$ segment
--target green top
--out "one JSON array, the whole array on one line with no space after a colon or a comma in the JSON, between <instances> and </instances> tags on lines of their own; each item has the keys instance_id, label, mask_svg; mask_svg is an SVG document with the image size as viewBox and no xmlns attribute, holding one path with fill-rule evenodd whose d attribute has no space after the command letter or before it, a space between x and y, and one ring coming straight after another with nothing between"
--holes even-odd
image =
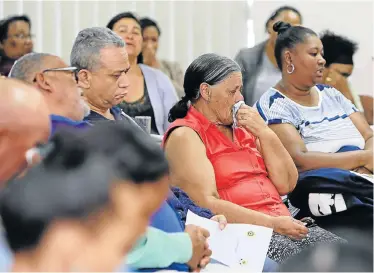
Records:
<instances>
[{"instance_id":1,"label":"green top","mask_svg":"<svg viewBox=\"0 0 374 273\"><path fill-rule=\"evenodd\" d=\"M184 232L172 233L167 233L153 227L149 227L146 234L140 239L138 241L136 245L127 256L127 265L133 269L148 268L165 268L169 266L173 263L178 263L185 264L192 258L192 243L188 234Z\"/></svg>"}]
</instances>

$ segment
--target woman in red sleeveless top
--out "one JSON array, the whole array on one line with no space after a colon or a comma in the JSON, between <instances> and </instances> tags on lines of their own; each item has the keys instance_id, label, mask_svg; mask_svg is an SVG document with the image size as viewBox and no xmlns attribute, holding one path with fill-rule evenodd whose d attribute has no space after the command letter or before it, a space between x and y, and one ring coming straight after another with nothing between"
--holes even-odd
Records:
<instances>
[{"instance_id":1,"label":"woman in red sleeveless top","mask_svg":"<svg viewBox=\"0 0 374 273\"><path fill-rule=\"evenodd\" d=\"M254 224L273 228L278 237L274 238L268 254L270 258L279 262L300 251L300 246L319 241L335 241L338 237L317 227L324 235L311 236L310 232L307 240L308 230L303 223L292 218L280 196L291 192L296 184L298 173L292 159L277 137L253 108L242 104L234 118L233 111L234 104L242 100L242 75L239 67L233 60L213 54L204 54L195 60L186 71L184 85L186 95L170 110L169 121L173 122L164 136L164 146L171 170L171 182L184 190L198 205L211 209L213 213L226 215L228 222ZM290 238L300 240L296 248L291 249L290 245L295 244Z\"/></svg>"}]
</instances>

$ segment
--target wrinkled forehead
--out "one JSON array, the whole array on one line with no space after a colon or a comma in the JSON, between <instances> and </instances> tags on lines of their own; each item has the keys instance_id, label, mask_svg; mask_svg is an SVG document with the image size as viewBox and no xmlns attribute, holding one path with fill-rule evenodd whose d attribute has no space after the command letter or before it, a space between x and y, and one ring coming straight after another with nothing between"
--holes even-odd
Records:
<instances>
[{"instance_id":1,"label":"wrinkled forehead","mask_svg":"<svg viewBox=\"0 0 374 273\"><path fill-rule=\"evenodd\" d=\"M55 56L45 56L42 62L42 70L46 69L57 68L64 68L69 66L59 57Z\"/></svg>"},{"instance_id":2,"label":"wrinkled forehead","mask_svg":"<svg viewBox=\"0 0 374 273\"><path fill-rule=\"evenodd\" d=\"M8 26L8 34L14 34L18 32L29 33L30 29L30 25L25 21L21 20L11 22Z\"/></svg>"},{"instance_id":3,"label":"wrinkled forehead","mask_svg":"<svg viewBox=\"0 0 374 273\"><path fill-rule=\"evenodd\" d=\"M138 23L137 21L132 18L122 18L114 24L113 29L126 28L135 28L139 30L141 29L141 27Z\"/></svg>"},{"instance_id":4,"label":"wrinkled forehead","mask_svg":"<svg viewBox=\"0 0 374 273\"><path fill-rule=\"evenodd\" d=\"M227 88L233 88L242 86L243 83L242 78L242 73L240 72L234 72L230 74L227 77L219 83L220 84L223 86L225 86Z\"/></svg>"},{"instance_id":5,"label":"wrinkled forehead","mask_svg":"<svg viewBox=\"0 0 374 273\"><path fill-rule=\"evenodd\" d=\"M99 59L101 67L110 70L124 70L128 68L129 64L128 55L125 47L121 47L109 46L111 47L107 47L100 50L100 59Z\"/></svg>"}]
</instances>

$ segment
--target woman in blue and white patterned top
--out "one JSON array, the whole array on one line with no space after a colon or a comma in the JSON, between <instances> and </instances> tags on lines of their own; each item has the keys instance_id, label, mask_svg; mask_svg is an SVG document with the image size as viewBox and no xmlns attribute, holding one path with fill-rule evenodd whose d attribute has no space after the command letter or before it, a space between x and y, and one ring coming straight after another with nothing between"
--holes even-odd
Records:
<instances>
[{"instance_id":1,"label":"woman in blue and white patterned top","mask_svg":"<svg viewBox=\"0 0 374 273\"><path fill-rule=\"evenodd\" d=\"M324 216L347 211L350 207L352 200L348 201L348 196L342 188L351 193L362 196L361 188L357 190L357 185L362 182L365 188L365 192L371 200L371 220L372 216L373 183L366 184L365 179L356 173L373 175L373 132L362 115L351 102L344 97L339 91L332 87L319 84L322 80L325 61L323 57L323 45L315 32L307 28L300 26L291 27L288 23L278 22L273 27L278 33L275 49L277 63L282 72L282 79L272 88L265 93L255 105L260 114L270 127L278 136L292 157L300 172L299 182L291 198L311 216ZM308 181L308 185L304 186L303 181ZM318 176L320 180L314 180ZM311 184L312 179L316 183Z\"/></svg>"}]
</instances>

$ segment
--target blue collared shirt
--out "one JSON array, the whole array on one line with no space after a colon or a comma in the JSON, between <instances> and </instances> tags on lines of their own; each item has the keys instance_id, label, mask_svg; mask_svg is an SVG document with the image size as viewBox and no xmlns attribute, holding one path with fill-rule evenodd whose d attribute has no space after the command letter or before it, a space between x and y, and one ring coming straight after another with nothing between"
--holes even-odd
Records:
<instances>
[{"instance_id":1,"label":"blue collared shirt","mask_svg":"<svg viewBox=\"0 0 374 273\"><path fill-rule=\"evenodd\" d=\"M61 116L52 114L51 116L50 114L51 126L51 132L50 136L52 137L56 131L62 128L70 128L83 129L88 128L92 125L91 124L85 121L75 121L71 119Z\"/></svg>"},{"instance_id":2,"label":"blue collared shirt","mask_svg":"<svg viewBox=\"0 0 374 273\"><path fill-rule=\"evenodd\" d=\"M86 118L85 116L84 120L89 122L93 124L97 122L104 121L108 121L108 119L102 115L96 112L92 111L90 111L90 113ZM124 113L122 111L119 107L115 106L115 107L110 108L110 112L113 116L116 121L122 120L126 120L126 116L122 114Z\"/></svg>"}]
</instances>

